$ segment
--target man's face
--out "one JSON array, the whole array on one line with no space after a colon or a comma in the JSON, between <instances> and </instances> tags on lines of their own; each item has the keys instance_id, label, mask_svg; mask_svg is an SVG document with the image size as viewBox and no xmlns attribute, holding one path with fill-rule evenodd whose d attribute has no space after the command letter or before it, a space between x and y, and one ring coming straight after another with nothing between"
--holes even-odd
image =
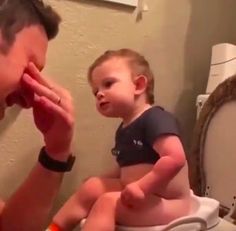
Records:
<instances>
[{"instance_id":1,"label":"man's face","mask_svg":"<svg viewBox=\"0 0 236 231\"><path fill-rule=\"evenodd\" d=\"M14 42L6 55L1 53L0 54L0 119L4 116L4 112L6 103L6 98L10 95L20 90L20 82L23 74L29 62L33 62L38 69L42 70L45 64L45 58L47 49L48 41L46 34L44 30L41 26L37 25L33 25L25 28L19 32L17 34ZM0 43L2 42L1 35L0 36Z\"/></svg>"}]
</instances>

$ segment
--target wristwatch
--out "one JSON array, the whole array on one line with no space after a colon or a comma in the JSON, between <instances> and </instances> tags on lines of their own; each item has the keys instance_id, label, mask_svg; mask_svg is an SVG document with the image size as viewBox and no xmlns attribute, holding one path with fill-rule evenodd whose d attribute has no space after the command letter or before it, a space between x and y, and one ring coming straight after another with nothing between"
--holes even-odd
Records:
<instances>
[{"instance_id":1,"label":"wristwatch","mask_svg":"<svg viewBox=\"0 0 236 231\"><path fill-rule=\"evenodd\" d=\"M38 160L42 165L44 167L49 170L57 172L66 172L71 171L72 168L74 164L75 160L75 156L70 155L67 160L66 162L56 160L50 157L46 151L45 147L42 147L39 154Z\"/></svg>"}]
</instances>

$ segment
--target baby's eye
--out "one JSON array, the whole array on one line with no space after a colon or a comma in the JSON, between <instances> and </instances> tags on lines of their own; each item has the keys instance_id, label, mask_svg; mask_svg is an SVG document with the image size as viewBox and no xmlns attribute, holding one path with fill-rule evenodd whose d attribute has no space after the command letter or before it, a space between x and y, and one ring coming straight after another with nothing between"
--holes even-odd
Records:
<instances>
[{"instance_id":1,"label":"baby's eye","mask_svg":"<svg viewBox=\"0 0 236 231\"><path fill-rule=\"evenodd\" d=\"M109 80L105 82L104 85L105 88L110 88L114 82L115 81Z\"/></svg>"}]
</instances>

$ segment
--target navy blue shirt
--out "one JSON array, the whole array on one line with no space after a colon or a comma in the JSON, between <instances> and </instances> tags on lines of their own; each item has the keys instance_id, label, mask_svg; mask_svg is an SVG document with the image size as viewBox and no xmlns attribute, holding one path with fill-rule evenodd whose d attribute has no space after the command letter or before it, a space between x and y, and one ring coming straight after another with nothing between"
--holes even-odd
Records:
<instances>
[{"instance_id":1,"label":"navy blue shirt","mask_svg":"<svg viewBox=\"0 0 236 231\"><path fill-rule=\"evenodd\" d=\"M140 116L127 126L123 128L121 123L116 132L115 141L115 146L112 150L112 154L115 156L118 163L120 167L134 165L142 163L155 164L158 159L160 158L157 152L153 149L153 145L157 138L163 135L173 135L180 136L177 122L173 115L166 111L162 108L157 106L153 106L142 113Z\"/></svg>"}]
</instances>

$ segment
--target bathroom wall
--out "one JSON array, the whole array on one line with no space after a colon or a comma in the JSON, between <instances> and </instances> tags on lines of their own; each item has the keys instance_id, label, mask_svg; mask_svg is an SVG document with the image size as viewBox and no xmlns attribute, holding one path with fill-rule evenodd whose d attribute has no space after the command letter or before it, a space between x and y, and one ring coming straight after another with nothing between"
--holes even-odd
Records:
<instances>
[{"instance_id":1,"label":"bathroom wall","mask_svg":"<svg viewBox=\"0 0 236 231\"><path fill-rule=\"evenodd\" d=\"M134 8L118 5L97 0L48 0L58 11L63 19L59 36L49 44L48 62L44 72L70 90L75 102L77 120L74 143L74 152L77 156L77 161L75 167L71 173L67 174L58 200L57 207L73 192L82 179L88 176L98 174L112 166L112 158L110 154L110 149L113 144L113 133L120 120L103 118L96 112L93 98L86 80L86 72L88 67L95 58L107 49L115 49L125 47L132 48L144 54L149 61L156 76L156 86L155 90L156 102L176 114L181 124L187 151L189 146L191 135L195 120L195 100L197 95L205 91L210 63L211 49L212 45L222 42L228 42L236 44L235 14L236 0L157 0L146 0L149 10L140 16ZM42 145L41 136L34 127L30 110L21 112L19 108L13 108L8 111L6 118L0 125L0 190L2 197L6 198L22 181L36 160L40 146Z\"/></svg>"}]
</instances>

